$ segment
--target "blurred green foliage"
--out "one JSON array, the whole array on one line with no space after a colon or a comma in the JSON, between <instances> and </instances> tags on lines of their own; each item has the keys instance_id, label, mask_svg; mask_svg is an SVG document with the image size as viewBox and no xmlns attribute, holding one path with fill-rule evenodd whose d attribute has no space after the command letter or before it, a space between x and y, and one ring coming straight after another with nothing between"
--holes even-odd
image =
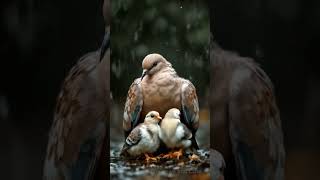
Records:
<instances>
[{"instance_id":1,"label":"blurred green foliage","mask_svg":"<svg viewBox=\"0 0 320 180\"><path fill-rule=\"evenodd\" d=\"M111 0L112 12L111 35L111 48L112 52L111 57L111 89L114 99L122 102L125 101L127 90L134 79L140 76L142 72L141 63L144 57L150 53L159 53L171 62L179 75L192 81L196 87L200 99L209 87L209 34L210 30L209 21L209 15L207 5L202 1L180 1L148 0L143 1L123 0Z\"/></svg>"}]
</instances>

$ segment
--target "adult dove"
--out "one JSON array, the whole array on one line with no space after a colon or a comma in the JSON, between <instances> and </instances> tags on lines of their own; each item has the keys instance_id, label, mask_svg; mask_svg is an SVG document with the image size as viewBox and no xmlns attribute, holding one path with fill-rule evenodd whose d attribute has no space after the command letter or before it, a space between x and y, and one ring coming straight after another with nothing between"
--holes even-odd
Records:
<instances>
[{"instance_id":1,"label":"adult dove","mask_svg":"<svg viewBox=\"0 0 320 180\"><path fill-rule=\"evenodd\" d=\"M195 135L199 125L199 106L195 87L189 80L179 77L169 61L167 61L161 54L149 54L143 59L142 66L143 72L141 77L136 79L131 85L128 91L127 99L125 104L123 122L123 127L126 138L133 128L143 121L143 118L149 111L154 110L158 112L163 117L168 110L172 108L177 108L182 112L181 117L181 122L185 124L192 133L192 146L195 150L199 148L195 138Z\"/></svg>"},{"instance_id":2,"label":"adult dove","mask_svg":"<svg viewBox=\"0 0 320 180\"><path fill-rule=\"evenodd\" d=\"M110 29L106 27L106 34L100 49L94 52L89 53L83 56L70 71L63 83L57 102L55 110L53 123L50 130L49 137L44 165L43 180L53 180L76 179L82 180L95 179L107 179L107 174L106 170L108 166L106 162L107 156L107 123L109 111L108 97L110 93L109 78L110 53L109 42L110 40L108 30ZM110 11L105 8L109 7L109 0L104 0L104 13ZM106 18L107 27L109 23Z\"/></svg>"},{"instance_id":3,"label":"adult dove","mask_svg":"<svg viewBox=\"0 0 320 180\"><path fill-rule=\"evenodd\" d=\"M159 114L159 113L155 111L150 111L146 116L143 123L140 124L134 128L126 139L124 146L121 153L122 154L128 153L130 156L135 157L139 156L143 154L145 155L147 161L152 160L156 160L156 158L153 158L149 157L148 153L154 153L158 148L160 144L159 134L160 128L158 124L161 120L162 119Z\"/></svg>"},{"instance_id":4,"label":"adult dove","mask_svg":"<svg viewBox=\"0 0 320 180\"><path fill-rule=\"evenodd\" d=\"M217 44L212 41L210 54L212 83L210 89L212 90L211 97L210 111L212 115L213 121L211 129L213 133L213 138L211 138L211 146L221 152L227 163L226 174L226 179L253 180L283 180L284 176L285 154L283 142L283 137L279 112L276 102L272 82L263 70L250 58L241 57L235 53L226 51L220 48ZM233 173L235 176L230 177Z\"/></svg>"}]
</instances>

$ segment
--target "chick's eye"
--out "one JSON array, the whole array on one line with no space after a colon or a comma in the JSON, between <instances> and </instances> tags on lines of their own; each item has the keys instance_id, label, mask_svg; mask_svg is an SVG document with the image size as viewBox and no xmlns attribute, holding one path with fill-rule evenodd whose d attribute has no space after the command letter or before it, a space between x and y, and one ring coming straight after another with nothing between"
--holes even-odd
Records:
<instances>
[{"instance_id":1,"label":"chick's eye","mask_svg":"<svg viewBox=\"0 0 320 180\"><path fill-rule=\"evenodd\" d=\"M154 115L151 115L151 118L154 118Z\"/></svg>"},{"instance_id":2,"label":"chick's eye","mask_svg":"<svg viewBox=\"0 0 320 180\"><path fill-rule=\"evenodd\" d=\"M153 67L157 65L158 63L159 62L155 62L153 65Z\"/></svg>"}]
</instances>

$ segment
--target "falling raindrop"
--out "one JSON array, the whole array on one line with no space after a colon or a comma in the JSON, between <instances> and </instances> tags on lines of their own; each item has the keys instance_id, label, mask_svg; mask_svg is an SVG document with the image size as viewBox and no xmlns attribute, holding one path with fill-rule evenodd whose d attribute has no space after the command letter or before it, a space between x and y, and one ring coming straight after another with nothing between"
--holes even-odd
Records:
<instances>
[{"instance_id":1,"label":"falling raindrop","mask_svg":"<svg viewBox=\"0 0 320 180\"><path fill-rule=\"evenodd\" d=\"M138 40L138 33L139 32L135 31L134 36L134 42L137 42Z\"/></svg>"},{"instance_id":2,"label":"falling raindrop","mask_svg":"<svg viewBox=\"0 0 320 180\"><path fill-rule=\"evenodd\" d=\"M191 27L191 25L192 24L188 23L186 28L187 28L188 31Z\"/></svg>"},{"instance_id":3,"label":"falling raindrop","mask_svg":"<svg viewBox=\"0 0 320 180\"><path fill-rule=\"evenodd\" d=\"M111 90L110 92L110 98L112 101L113 98L113 94Z\"/></svg>"}]
</instances>

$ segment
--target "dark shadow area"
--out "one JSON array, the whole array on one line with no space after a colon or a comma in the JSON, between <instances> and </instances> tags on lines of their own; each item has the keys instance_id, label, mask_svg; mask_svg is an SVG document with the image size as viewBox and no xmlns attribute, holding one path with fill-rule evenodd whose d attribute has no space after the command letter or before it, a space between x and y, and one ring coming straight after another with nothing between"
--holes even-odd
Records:
<instances>
[{"instance_id":1,"label":"dark shadow area","mask_svg":"<svg viewBox=\"0 0 320 180\"><path fill-rule=\"evenodd\" d=\"M53 112L57 96L60 90L61 84L64 78L70 69L80 57L88 52L98 49L101 43L104 33L104 28L102 12L102 0L92 1L80 1L76 0L66 1L57 1L45 0L41 1L29 0L15 0L11 1L1 1L0 12L0 27L0 57L0 113L1 131L3 135L0 157L4 163L1 166L3 174L1 179L41 179L43 159L45 154L48 137L48 131L51 125L53 118Z\"/></svg>"}]
</instances>

